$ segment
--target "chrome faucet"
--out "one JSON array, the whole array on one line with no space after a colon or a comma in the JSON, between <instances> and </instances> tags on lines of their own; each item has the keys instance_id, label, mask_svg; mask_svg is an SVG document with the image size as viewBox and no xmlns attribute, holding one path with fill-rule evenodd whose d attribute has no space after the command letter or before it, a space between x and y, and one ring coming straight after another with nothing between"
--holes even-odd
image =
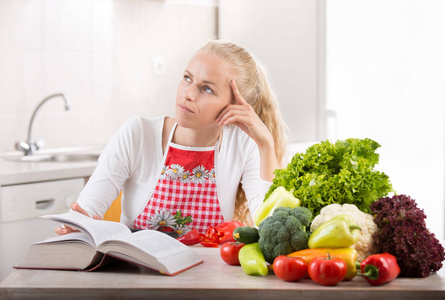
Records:
<instances>
[{"instance_id":1,"label":"chrome faucet","mask_svg":"<svg viewBox=\"0 0 445 300\"><path fill-rule=\"evenodd\" d=\"M35 151L40 149L43 148L43 147L42 143L32 141L32 130L33 122L35 118L37 112L44 103L49 100L53 98L58 96L62 97L65 103L65 109L66 111L70 109L70 102L68 98L63 94L61 93L57 93L59 94L54 94L47 97L41 101L35 109L33 113L29 124L28 133L28 137L27 142L18 142L15 146L16 150L24 151L25 155L31 155L35 154Z\"/></svg>"}]
</instances>

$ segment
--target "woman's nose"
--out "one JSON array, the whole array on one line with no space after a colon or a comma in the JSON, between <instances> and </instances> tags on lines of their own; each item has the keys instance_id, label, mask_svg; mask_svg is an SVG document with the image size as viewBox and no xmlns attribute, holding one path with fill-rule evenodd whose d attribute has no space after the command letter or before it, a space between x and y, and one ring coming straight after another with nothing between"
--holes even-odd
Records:
<instances>
[{"instance_id":1,"label":"woman's nose","mask_svg":"<svg viewBox=\"0 0 445 300\"><path fill-rule=\"evenodd\" d=\"M186 91L186 99L191 101L195 101L196 99L196 87L194 87L193 85L189 87Z\"/></svg>"}]
</instances>

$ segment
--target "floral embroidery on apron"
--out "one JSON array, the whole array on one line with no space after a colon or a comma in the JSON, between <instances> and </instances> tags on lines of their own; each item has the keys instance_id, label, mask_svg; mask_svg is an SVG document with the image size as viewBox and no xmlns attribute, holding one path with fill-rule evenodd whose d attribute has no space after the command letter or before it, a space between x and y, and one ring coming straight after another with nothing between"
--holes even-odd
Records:
<instances>
[{"instance_id":1,"label":"floral embroidery on apron","mask_svg":"<svg viewBox=\"0 0 445 300\"><path fill-rule=\"evenodd\" d=\"M215 147L186 147L169 142L166 159L154 192L144 210L135 220L133 226L139 229L151 229L165 231L174 231L180 236L195 228L202 234L211 226L216 226L224 221L217 196L215 177Z\"/></svg>"}]
</instances>

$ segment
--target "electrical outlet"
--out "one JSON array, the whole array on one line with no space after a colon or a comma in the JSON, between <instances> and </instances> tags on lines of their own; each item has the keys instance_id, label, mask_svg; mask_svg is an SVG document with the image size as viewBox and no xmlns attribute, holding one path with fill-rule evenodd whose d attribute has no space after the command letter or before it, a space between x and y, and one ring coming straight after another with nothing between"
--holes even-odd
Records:
<instances>
[{"instance_id":1,"label":"electrical outlet","mask_svg":"<svg viewBox=\"0 0 445 300\"><path fill-rule=\"evenodd\" d=\"M154 57L152 61L153 61L153 71L154 75L158 76L164 74L165 70L165 62L163 57L159 56L155 57Z\"/></svg>"}]
</instances>

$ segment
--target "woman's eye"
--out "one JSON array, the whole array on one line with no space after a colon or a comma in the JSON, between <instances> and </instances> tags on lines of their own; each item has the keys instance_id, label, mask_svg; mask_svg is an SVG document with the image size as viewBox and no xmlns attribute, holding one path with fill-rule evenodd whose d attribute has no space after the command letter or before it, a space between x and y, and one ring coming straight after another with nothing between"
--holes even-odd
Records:
<instances>
[{"instance_id":1,"label":"woman's eye","mask_svg":"<svg viewBox=\"0 0 445 300\"><path fill-rule=\"evenodd\" d=\"M204 87L205 92L210 93L208 94L213 94L213 90L212 89L208 87Z\"/></svg>"},{"instance_id":2,"label":"woman's eye","mask_svg":"<svg viewBox=\"0 0 445 300\"><path fill-rule=\"evenodd\" d=\"M191 80L189 76L185 75L184 76L184 80L187 82L191 82Z\"/></svg>"}]
</instances>

